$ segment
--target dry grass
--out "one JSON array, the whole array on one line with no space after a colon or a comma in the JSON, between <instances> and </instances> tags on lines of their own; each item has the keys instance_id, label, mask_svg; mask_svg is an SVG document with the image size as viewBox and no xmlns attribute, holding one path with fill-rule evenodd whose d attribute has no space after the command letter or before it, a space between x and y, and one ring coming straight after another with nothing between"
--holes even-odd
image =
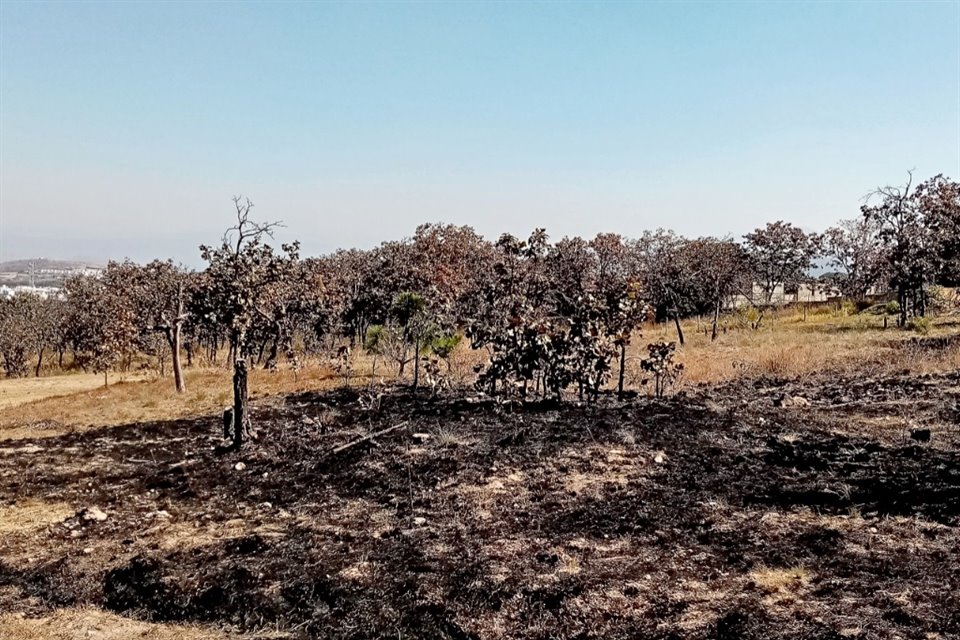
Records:
<instances>
[{"instance_id":1,"label":"dry grass","mask_svg":"<svg viewBox=\"0 0 960 640\"><path fill-rule=\"evenodd\" d=\"M796 377L829 370L851 371L867 375L907 369L919 373L935 372L960 368L960 346L935 353L910 347L910 341L917 334L890 327L884 330L882 317L861 315L849 316L818 314L783 313L775 317L766 317L760 330L732 326L714 342L703 332L707 325L692 320L683 324L686 345L678 350L677 360L685 364L683 384L724 382L747 376L766 375L780 377ZM633 343L631 364L635 370L648 342L659 340L677 341L672 323L647 328ZM957 330L950 324L951 318L941 318L932 328L929 337L949 335Z\"/></svg>"},{"instance_id":2,"label":"dry grass","mask_svg":"<svg viewBox=\"0 0 960 640\"><path fill-rule=\"evenodd\" d=\"M778 568L760 567L751 572L750 577L759 587L770 594L783 593L795 591L806 585L810 582L810 574L803 568L798 566L789 568Z\"/></svg>"},{"instance_id":3,"label":"dry grass","mask_svg":"<svg viewBox=\"0 0 960 640\"><path fill-rule=\"evenodd\" d=\"M103 376L98 374L75 374L49 377L9 379L0 382L0 410L47 398L74 394L79 392L92 390L103 386ZM125 376L129 380L142 379L144 376L134 377Z\"/></svg>"},{"instance_id":4,"label":"dry grass","mask_svg":"<svg viewBox=\"0 0 960 640\"><path fill-rule=\"evenodd\" d=\"M165 624L154 624L133 620L92 608L73 608L57 610L48 616L40 618L27 618L17 614L0 615L0 639L9 640L224 640L233 636L221 631L205 629L199 627Z\"/></svg>"},{"instance_id":5,"label":"dry grass","mask_svg":"<svg viewBox=\"0 0 960 640\"><path fill-rule=\"evenodd\" d=\"M12 505L0 506L0 536L22 532L28 532L50 524L61 522L75 514L76 509L66 503L50 503L38 500L29 500Z\"/></svg>"},{"instance_id":6,"label":"dry grass","mask_svg":"<svg viewBox=\"0 0 960 640\"><path fill-rule=\"evenodd\" d=\"M97 427L112 426L158 420L176 419L216 413L233 400L230 373L223 369L196 369L185 372L187 392L177 395L171 379L153 379L136 381L123 381L72 394L67 403L62 396L54 396L0 409L0 440L30 437L50 437L73 431ZM251 371L251 396L258 397L326 388L338 382L325 367L314 366L301 371L296 376L290 369L271 372L257 370ZM70 383L62 380L79 376L68 375L41 379L56 389ZM11 381L1 381L1 388Z\"/></svg>"},{"instance_id":7,"label":"dry grass","mask_svg":"<svg viewBox=\"0 0 960 640\"><path fill-rule=\"evenodd\" d=\"M728 319L728 330L711 343L705 324L692 319L683 324L687 344L678 351L677 359L686 365L682 384L717 383L753 376L799 377L827 370L840 370L865 375L904 370L927 373L960 368L960 346L934 353L909 346L915 333L884 327L882 317L865 315L845 316L824 312L807 314L784 312L768 314L760 330L751 330ZM187 393L176 395L171 378L123 379L104 389L99 376L79 374L20 380L0 380L0 440L60 435L75 430L214 414L231 402L230 374L227 369L193 369L186 371ZM310 364L297 374L285 368L272 372L253 369L249 388L255 397L323 389L342 384L366 385L374 380L396 380L396 366L381 360L376 367L376 378L371 377L372 359L361 354L354 354L352 378L338 377L325 362ZM672 324L649 326L634 338L628 361L628 383L639 388L639 362L649 341L677 339ZM454 378L473 379L462 372L481 355L464 345L454 358ZM956 333L956 319L942 318L934 323L929 337Z\"/></svg>"}]
</instances>

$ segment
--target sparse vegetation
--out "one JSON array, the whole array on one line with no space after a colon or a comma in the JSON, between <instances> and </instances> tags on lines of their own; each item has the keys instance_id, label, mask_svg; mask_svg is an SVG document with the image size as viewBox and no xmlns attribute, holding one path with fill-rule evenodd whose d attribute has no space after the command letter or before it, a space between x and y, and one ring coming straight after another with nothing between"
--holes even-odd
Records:
<instances>
[{"instance_id":1,"label":"sparse vegetation","mask_svg":"<svg viewBox=\"0 0 960 640\"><path fill-rule=\"evenodd\" d=\"M657 232L633 242L611 234L551 242L545 232L488 243L467 228L425 224L410 240L303 260L295 243L277 253L263 242L272 227L249 221L250 204L237 200L238 224L217 248L202 249L209 268L196 274L167 262L110 264L100 277L71 277L60 300L18 297L0 303L0 352L9 378L0 387L0 606L24 617L0 616L0 633L41 639L102 623L142 637L382 637L384 628L403 637L479 638L540 637L777 637L784 619L807 638L848 632L853 613L863 634L960 633L959 620L930 613L956 607L958 505L948 488L957 484L960 345L947 249L931 253L938 268L899 292L894 302L868 293L885 276L863 256L892 251L881 226L847 224L826 241L845 272L835 280L848 297L789 305L773 294L802 278L821 239L781 222L759 229L745 243ZM936 179L911 206L943 216L951 191ZM897 600L873 588L892 579L915 595ZM97 376L119 372L105 388ZM91 372L49 375L73 367ZM239 447L256 434L256 447Z\"/></svg>"}]
</instances>

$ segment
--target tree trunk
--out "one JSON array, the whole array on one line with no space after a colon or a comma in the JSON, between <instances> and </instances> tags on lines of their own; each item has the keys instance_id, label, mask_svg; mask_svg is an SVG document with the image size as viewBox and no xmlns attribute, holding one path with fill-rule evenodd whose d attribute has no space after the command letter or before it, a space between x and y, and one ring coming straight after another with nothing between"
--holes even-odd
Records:
<instances>
[{"instance_id":1,"label":"tree trunk","mask_svg":"<svg viewBox=\"0 0 960 640\"><path fill-rule=\"evenodd\" d=\"M38 353L38 360L37 364L35 368L35 377L40 377L41 370L42 366L44 352L44 348L41 346Z\"/></svg>"},{"instance_id":2,"label":"tree trunk","mask_svg":"<svg viewBox=\"0 0 960 640\"><path fill-rule=\"evenodd\" d=\"M271 369L276 367L278 359L278 340L275 338L271 344L270 351L264 364L264 369ZM263 351L263 347L261 347L260 355L262 360ZM258 359L258 364L261 362ZM263 346L265 346L265 342Z\"/></svg>"},{"instance_id":3,"label":"tree trunk","mask_svg":"<svg viewBox=\"0 0 960 640\"><path fill-rule=\"evenodd\" d=\"M717 337L717 330L718 324L721 305L721 301L717 300L715 308L712 322L711 337L711 342L715 341Z\"/></svg>"},{"instance_id":4,"label":"tree trunk","mask_svg":"<svg viewBox=\"0 0 960 640\"><path fill-rule=\"evenodd\" d=\"M188 340L185 344L185 348L187 356L187 362L186 367L192 367L193 351L194 345L192 340Z\"/></svg>"},{"instance_id":5,"label":"tree trunk","mask_svg":"<svg viewBox=\"0 0 960 640\"><path fill-rule=\"evenodd\" d=\"M415 340L414 363L414 369L413 390L416 391L418 387L419 378L420 360L419 356L420 352L420 342L419 338Z\"/></svg>"},{"instance_id":6,"label":"tree trunk","mask_svg":"<svg viewBox=\"0 0 960 640\"><path fill-rule=\"evenodd\" d=\"M177 322L172 329L170 336L170 347L172 354L172 364L176 390L179 393L185 393L185 385L182 371L180 355L181 327ZM188 359L189 357L189 348L188 350Z\"/></svg>"},{"instance_id":7,"label":"tree trunk","mask_svg":"<svg viewBox=\"0 0 960 640\"><path fill-rule=\"evenodd\" d=\"M103 373L104 375L104 386L105 388L108 387L108 373L106 369L105 369Z\"/></svg>"},{"instance_id":8,"label":"tree trunk","mask_svg":"<svg viewBox=\"0 0 960 640\"><path fill-rule=\"evenodd\" d=\"M623 400L625 371L625 361L626 341L624 340L620 346L619 370L618 379L618 399Z\"/></svg>"},{"instance_id":9,"label":"tree trunk","mask_svg":"<svg viewBox=\"0 0 960 640\"><path fill-rule=\"evenodd\" d=\"M685 344L684 337L679 318L679 315L675 313L674 316L675 326L677 331L679 344L682 346Z\"/></svg>"},{"instance_id":10,"label":"tree trunk","mask_svg":"<svg viewBox=\"0 0 960 640\"><path fill-rule=\"evenodd\" d=\"M234 366L233 383L234 400L233 411L233 448L238 449L243 445L243 436L245 423L247 419L246 414L246 408L248 395L247 374L247 368L246 361L242 358L237 360Z\"/></svg>"},{"instance_id":11,"label":"tree trunk","mask_svg":"<svg viewBox=\"0 0 960 640\"><path fill-rule=\"evenodd\" d=\"M64 365L63 362L65 353L65 349L59 347L57 348L58 354L58 368L62 373Z\"/></svg>"}]
</instances>

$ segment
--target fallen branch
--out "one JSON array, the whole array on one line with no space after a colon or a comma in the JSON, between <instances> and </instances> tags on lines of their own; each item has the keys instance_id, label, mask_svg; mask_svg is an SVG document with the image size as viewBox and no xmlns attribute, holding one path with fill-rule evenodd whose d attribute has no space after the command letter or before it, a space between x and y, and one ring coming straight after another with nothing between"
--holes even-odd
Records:
<instances>
[{"instance_id":1,"label":"fallen branch","mask_svg":"<svg viewBox=\"0 0 960 640\"><path fill-rule=\"evenodd\" d=\"M332 450L332 454L338 454L355 446L371 440L377 437L390 433L409 424L405 421L391 427L372 433L353 441L337 447Z\"/></svg>"}]
</instances>

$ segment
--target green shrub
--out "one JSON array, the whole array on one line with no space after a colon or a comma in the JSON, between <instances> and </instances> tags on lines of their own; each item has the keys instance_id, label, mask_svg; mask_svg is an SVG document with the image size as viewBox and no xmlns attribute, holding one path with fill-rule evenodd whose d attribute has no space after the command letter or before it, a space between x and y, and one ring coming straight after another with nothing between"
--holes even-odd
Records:
<instances>
[{"instance_id":1,"label":"green shrub","mask_svg":"<svg viewBox=\"0 0 960 640\"><path fill-rule=\"evenodd\" d=\"M363 346L366 351L373 354L382 355L385 343L387 340L387 331L385 327L381 325L373 325L368 328L365 336Z\"/></svg>"},{"instance_id":2,"label":"green shrub","mask_svg":"<svg viewBox=\"0 0 960 640\"><path fill-rule=\"evenodd\" d=\"M890 301L884 306L884 310L887 315L898 315L900 312L900 306L898 302L894 301Z\"/></svg>"},{"instance_id":3,"label":"green shrub","mask_svg":"<svg viewBox=\"0 0 960 640\"><path fill-rule=\"evenodd\" d=\"M744 328L752 328L760 317L760 310L750 304L749 306L741 306L736 308L735 311L736 322L737 326Z\"/></svg>"},{"instance_id":4,"label":"green shrub","mask_svg":"<svg viewBox=\"0 0 960 640\"><path fill-rule=\"evenodd\" d=\"M432 352L440 358L445 360L449 358L461 341L461 334L454 333L446 335L438 335L431 340L429 347Z\"/></svg>"},{"instance_id":5,"label":"green shrub","mask_svg":"<svg viewBox=\"0 0 960 640\"><path fill-rule=\"evenodd\" d=\"M909 329L920 335L926 335L931 331L932 323L928 317L915 317L908 322L906 326Z\"/></svg>"}]
</instances>

